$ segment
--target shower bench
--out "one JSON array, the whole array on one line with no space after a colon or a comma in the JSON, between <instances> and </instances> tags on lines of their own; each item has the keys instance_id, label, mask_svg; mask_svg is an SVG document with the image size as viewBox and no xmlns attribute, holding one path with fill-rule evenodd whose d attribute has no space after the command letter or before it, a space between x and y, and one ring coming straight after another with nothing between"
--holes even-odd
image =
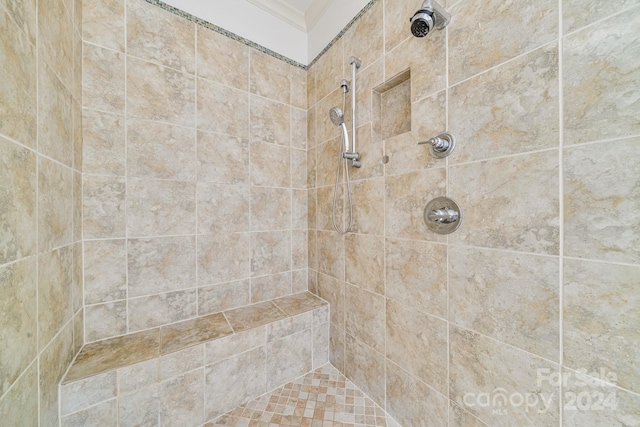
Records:
<instances>
[{"instance_id":1,"label":"shower bench","mask_svg":"<svg viewBox=\"0 0 640 427\"><path fill-rule=\"evenodd\" d=\"M148 330L84 345L60 384L60 414L62 426L127 426L142 425L165 426L200 426L234 408L282 385L328 362L329 332L329 306L327 302L308 292L293 295L234 309Z\"/></svg>"}]
</instances>

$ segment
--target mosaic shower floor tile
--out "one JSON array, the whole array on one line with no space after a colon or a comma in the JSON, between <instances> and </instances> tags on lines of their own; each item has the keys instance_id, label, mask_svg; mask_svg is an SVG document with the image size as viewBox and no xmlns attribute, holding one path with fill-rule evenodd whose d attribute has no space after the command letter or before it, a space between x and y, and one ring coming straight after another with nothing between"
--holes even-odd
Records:
<instances>
[{"instance_id":1,"label":"mosaic shower floor tile","mask_svg":"<svg viewBox=\"0 0 640 427\"><path fill-rule=\"evenodd\" d=\"M221 416L204 427L220 427L224 426L241 427L274 427L278 426L305 427L344 427L348 426L359 427L401 427L386 412L329 363L314 371Z\"/></svg>"}]
</instances>

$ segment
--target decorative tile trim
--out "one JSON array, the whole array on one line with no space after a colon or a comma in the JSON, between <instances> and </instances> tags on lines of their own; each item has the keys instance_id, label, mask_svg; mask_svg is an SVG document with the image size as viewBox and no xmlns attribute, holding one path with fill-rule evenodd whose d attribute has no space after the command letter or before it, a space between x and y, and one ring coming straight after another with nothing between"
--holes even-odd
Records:
<instances>
[{"instance_id":1,"label":"decorative tile trim","mask_svg":"<svg viewBox=\"0 0 640 427\"><path fill-rule=\"evenodd\" d=\"M334 38L307 66L305 69L307 69L317 62L347 31L368 11L376 4L378 0L371 0Z\"/></svg>"},{"instance_id":2,"label":"decorative tile trim","mask_svg":"<svg viewBox=\"0 0 640 427\"><path fill-rule=\"evenodd\" d=\"M372 0L354 17L326 47L307 65L302 64L276 52L227 30L172 6L160 0L144 0L148 3L159 7L167 11L203 27L223 35L268 55L301 69L306 70L315 63L350 29L353 24L361 18L378 0Z\"/></svg>"}]
</instances>

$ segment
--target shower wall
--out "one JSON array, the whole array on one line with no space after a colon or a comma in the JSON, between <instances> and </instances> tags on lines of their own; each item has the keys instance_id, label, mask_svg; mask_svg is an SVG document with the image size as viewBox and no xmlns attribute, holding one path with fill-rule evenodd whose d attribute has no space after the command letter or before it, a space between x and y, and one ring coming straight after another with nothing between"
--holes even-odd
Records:
<instances>
[{"instance_id":1,"label":"shower wall","mask_svg":"<svg viewBox=\"0 0 640 427\"><path fill-rule=\"evenodd\" d=\"M10 426L57 426L58 404L58 383L82 343L81 196L82 141L81 120L81 2L69 0L1 0L0 6L0 187L0 424Z\"/></svg>"},{"instance_id":2,"label":"shower wall","mask_svg":"<svg viewBox=\"0 0 640 427\"><path fill-rule=\"evenodd\" d=\"M306 72L141 0L102 0L85 2L83 28L83 117L84 145L83 200L85 340L91 342L307 290L306 153Z\"/></svg>"},{"instance_id":3,"label":"shower wall","mask_svg":"<svg viewBox=\"0 0 640 427\"><path fill-rule=\"evenodd\" d=\"M435 31L423 40L411 37L407 22L420 3L401 0L380 0L308 70L309 128L308 158L310 288L331 303L331 362L406 426L558 426L635 425L640 423L640 338L637 327L640 318L638 289L640 274L640 199L638 176L640 169L640 97L636 86L640 78L640 9L636 2L487 0L463 0L446 4L453 18L446 31ZM339 131L329 120L328 109L343 102L338 82L349 75L349 56L363 60L358 75L358 142L363 168L351 169L355 220L354 232L343 238L332 229L331 212ZM423 222L423 208L429 200L445 194L460 203L465 218L460 229L447 237L430 233ZM431 158L427 146L417 144L447 129L458 138L458 147L448 160ZM371 90L410 68L409 88L401 85L379 96ZM577 397L615 396L617 408L591 406L574 404ZM578 378L581 371L605 382L590 386ZM393 114L400 122L390 121L393 132L388 136L384 116ZM522 403L526 396L539 399L535 406ZM410 118L410 131L406 132L401 118ZM560 395L570 403L560 409Z\"/></svg>"}]
</instances>

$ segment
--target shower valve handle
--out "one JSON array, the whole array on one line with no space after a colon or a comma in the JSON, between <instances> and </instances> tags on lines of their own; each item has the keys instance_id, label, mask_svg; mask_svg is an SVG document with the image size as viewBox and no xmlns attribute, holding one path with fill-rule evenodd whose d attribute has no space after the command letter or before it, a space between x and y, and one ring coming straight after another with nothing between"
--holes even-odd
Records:
<instances>
[{"instance_id":1,"label":"shower valve handle","mask_svg":"<svg viewBox=\"0 0 640 427\"><path fill-rule=\"evenodd\" d=\"M446 157L451 154L455 147L456 143L455 137L451 133L447 132L443 132L430 139L425 141L418 142L418 144L426 144L430 145L430 153L436 158L442 158Z\"/></svg>"}]
</instances>

